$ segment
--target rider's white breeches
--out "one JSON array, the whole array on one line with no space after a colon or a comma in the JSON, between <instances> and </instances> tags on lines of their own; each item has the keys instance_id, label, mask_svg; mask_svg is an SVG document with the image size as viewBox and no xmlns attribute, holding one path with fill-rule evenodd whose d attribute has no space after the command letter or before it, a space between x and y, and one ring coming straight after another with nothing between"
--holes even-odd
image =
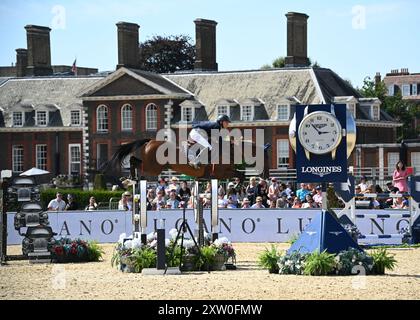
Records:
<instances>
[{"instance_id":1,"label":"rider's white breeches","mask_svg":"<svg viewBox=\"0 0 420 320\"><path fill-rule=\"evenodd\" d=\"M192 129L189 135L191 139L195 141L206 148L208 148L211 152L212 148L212 147L208 141L200 134L198 130L194 129Z\"/></svg>"}]
</instances>

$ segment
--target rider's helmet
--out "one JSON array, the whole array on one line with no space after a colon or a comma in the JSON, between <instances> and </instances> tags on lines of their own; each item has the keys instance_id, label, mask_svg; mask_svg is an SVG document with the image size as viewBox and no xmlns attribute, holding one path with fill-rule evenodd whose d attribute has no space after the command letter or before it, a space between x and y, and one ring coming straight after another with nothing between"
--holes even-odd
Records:
<instances>
[{"instance_id":1,"label":"rider's helmet","mask_svg":"<svg viewBox=\"0 0 420 320\"><path fill-rule=\"evenodd\" d=\"M224 121L226 121L230 123L231 121L229 117L230 116L224 115L222 115L218 117L217 120L217 121L219 124L223 122Z\"/></svg>"}]
</instances>

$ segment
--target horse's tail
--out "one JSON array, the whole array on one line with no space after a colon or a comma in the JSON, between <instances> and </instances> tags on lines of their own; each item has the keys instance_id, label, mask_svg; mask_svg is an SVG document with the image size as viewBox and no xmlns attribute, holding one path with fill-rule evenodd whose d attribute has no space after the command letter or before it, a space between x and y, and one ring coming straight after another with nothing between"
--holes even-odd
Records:
<instances>
[{"instance_id":1,"label":"horse's tail","mask_svg":"<svg viewBox=\"0 0 420 320\"><path fill-rule=\"evenodd\" d=\"M127 156L128 156L134 152L142 147L142 146L151 141L151 139L141 139L135 141L131 143L125 144L120 146L113 155L111 159L102 166L100 170L102 171L106 171L112 168L113 169L121 168L121 167Z\"/></svg>"}]
</instances>

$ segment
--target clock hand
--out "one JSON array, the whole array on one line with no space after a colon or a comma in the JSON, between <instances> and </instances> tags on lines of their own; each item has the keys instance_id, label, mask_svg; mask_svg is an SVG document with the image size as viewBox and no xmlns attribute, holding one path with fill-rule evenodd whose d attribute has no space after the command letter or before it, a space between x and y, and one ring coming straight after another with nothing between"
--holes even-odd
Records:
<instances>
[{"instance_id":1,"label":"clock hand","mask_svg":"<svg viewBox=\"0 0 420 320\"><path fill-rule=\"evenodd\" d=\"M315 125L311 123L311 125L318 133L319 134L320 134L320 130L319 130L314 126Z\"/></svg>"},{"instance_id":2,"label":"clock hand","mask_svg":"<svg viewBox=\"0 0 420 320\"><path fill-rule=\"evenodd\" d=\"M320 135L325 134L331 133L329 132L319 132Z\"/></svg>"}]
</instances>

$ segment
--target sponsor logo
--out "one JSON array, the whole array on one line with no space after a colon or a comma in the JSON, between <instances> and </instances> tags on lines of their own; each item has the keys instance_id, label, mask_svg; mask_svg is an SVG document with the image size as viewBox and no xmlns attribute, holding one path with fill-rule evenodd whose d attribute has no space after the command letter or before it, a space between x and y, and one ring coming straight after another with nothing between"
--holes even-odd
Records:
<instances>
[{"instance_id":1,"label":"sponsor logo","mask_svg":"<svg viewBox=\"0 0 420 320\"><path fill-rule=\"evenodd\" d=\"M338 166L334 166L324 167L320 166L318 167L302 167L302 173L305 174L311 174L319 176L322 178L322 177L335 173L341 173L342 171L342 167Z\"/></svg>"}]
</instances>

